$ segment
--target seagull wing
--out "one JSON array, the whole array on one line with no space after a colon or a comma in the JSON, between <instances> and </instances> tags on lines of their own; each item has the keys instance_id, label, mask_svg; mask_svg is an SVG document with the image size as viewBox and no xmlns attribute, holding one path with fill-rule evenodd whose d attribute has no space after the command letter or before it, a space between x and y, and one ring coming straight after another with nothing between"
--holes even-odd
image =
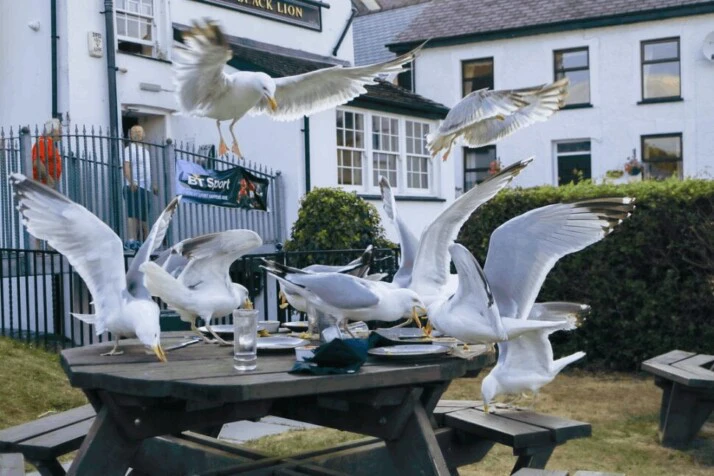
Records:
<instances>
[{"instance_id":1,"label":"seagull wing","mask_svg":"<svg viewBox=\"0 0 714 476\"><path fill-rule=\"evenodd\" d=\"M185 240L174 246L175 251L188 259L188 263L179 277L180 281L186 286L193 289L199 289L203 287L221 286L226 284L230 267L233 262L250 251L262 245L262 240L258 234L250 230L242 229L237 229L216 233L208 234Z\"/></svg>"},{"instance_id":2,"label":"seagull wing","mask_svg":"<svg viewBox=\"0 0 714 476\"><path fill-rule=\"evenodd\" d=\"M394 275L393 281L401 287L408 287L411 281L411 277L419 242L415 235L408 228L405 223L397 213L396 201L389 182L385 177L381 176L379 182L383 206L385 212L394 225L398 233L401 255L399 271Z\"/></svg>"},{"instance_id":3,"label":"seagull wing","mask_svg":"<svg viewBox=\"0 0 714 476\"><path fill-rule=\"evenodd\" d=\"M460 229L470 216L479 206L492 198L529 164L533 159L529 158L504 168L502 171L488 178L481 183L458 198L451 204L422 232L412 274L412 280L409 287L417 291L427 289L435 289L445 284L449 274L449 260L448 247L456 238Z\"/></svg>"},{"instance_id":4,"label":"seagull wing","mask_svg":"<svg viewBox=\"0 0 714 476\"><path fill-rule=\"evenodd\" d=\"M322 273L318 274L289 274L285 276L286 280L305 289L316 296L329 305L339 309L359 309L374 306L379 303L379 297L370 287L368 281L345 274L335 273Z\"/></svg>"},{"instance_id":5,"label":"seagull wing","mask_svg":"<svg viewBox=\"0 0 714 476\"><path fill-rule=\"evenodd\" d=\"M527 105L513 111L509 115L493 116L472 123L462 129L464 144L473 147L479 147L494 143L513 133L518 130L539 122L545 121L562 106L567 92L567 78L528 92L515 93L526 101Z\"/></svg>"},{"instance_id":6,"label":"seagull wing","mask_svg":"<svg viewBox=\"0 0 714 476\"><path fill-rule=\"evenodd\" d=\"M548 337L549 331L543 330L525 333L519 337L506 341L498 343L499 353L498 364L504 367L509 372L520 371L518 372L527 375L550 375L550 365L553 360L553 353L551 344Z\"/></svg>"},{"instance_id":7,"label":"seagull wing","mask_svg":"<svg viewBox=\"0 0 714 476\"><path fill-rule=\"evenodd\" d=\"M65 256L84 281L92 296L96 315L99 320L95 321L98 334L104 331L103 323L113 314L122 309L121 296L126 287L126 283L122 241L106 224L85 208L46 186L29 179L23 175L15 173L9 177L13 186L18 210L29 233L38 239L47 241L52 247Z\"/></svg>"},{"instance_id":8,"label":"seagull wing","mask_svg":"<svg viewBox=\"0 0 714 476\"><path fill-rule=\"evenodd\" d=\"M412 51L388 61L370 65L351 67L336 66L317 70L302 74L274 79L276 86L275 98L278 107L272 111L264 97L253 109L252 114L265 113L277 120L288 121L336 107L345 103L366 92L365 85L376 84L376 75L388 73L397 73L403 71L403 65L413 61L423 45Z\"/></svg>"},{"instance_id":9,"label":"seagull wing","mask_svg":"<svg viewBox=\"0 0 714 476\"><path fill-rule=\"evenodd\" d=\"M200 113L213 107L230 89L228 76L224 73L223 69L227 61L231 59L232 53L224 35L216 24L209 22L203 27L194 22L192 29L184 33L186 48L176 48L173 66L176 97L183 113Z\"/></svg>"},{"instance_id":10,"label":"seagull wing","mask_svg":"<svg viewBox=\"0 0 714 476\"><path fill-rule=\"evenodd\" d=\"M555 204L532 210L508 221L496 229L491 235L487 257L484 269L490 283L502 316L526 319L548 273L560 258L580 250L604 238L620 221L628 216L634 207L634 199L626 197L594 199L567 204Z\"/></svg>"},{"instance_id":11,"label":"seagull wing","mask_svg":"<svg viewBox=\"0 0 714 476\"><path fill-rule=\"evenodd\" d=\"M166 234L169 225L177 209L181 196L178 196L173 198L155 222L150 231L148 236L135 256L126 275L127 288L129 293L136 297L140 294L144 297L150 298L150 293L145 289L143 272L139 271L139 266L143 263L148 260L152 252L156 250L161 244Z\"/></svg>"}]
</instances>

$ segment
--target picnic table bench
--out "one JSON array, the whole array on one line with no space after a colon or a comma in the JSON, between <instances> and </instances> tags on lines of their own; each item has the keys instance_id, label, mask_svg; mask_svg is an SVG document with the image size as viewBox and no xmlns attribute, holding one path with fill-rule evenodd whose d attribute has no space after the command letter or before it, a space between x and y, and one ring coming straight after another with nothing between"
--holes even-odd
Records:
<instances>
[{"instance_id":1,"label":"picnic table bench","mask_svg":"<svg viewBox=\"0 0 714 476\"><path fill-rule=\"evenodd\" d=\"M659 427L661 444L668 447L681 448L689 444L699 431L714 409L714 355L698 354L677 350L644 361L641 368L655 376L655 384L663 390L660 411Z\"/></svg>"}]
</instances>

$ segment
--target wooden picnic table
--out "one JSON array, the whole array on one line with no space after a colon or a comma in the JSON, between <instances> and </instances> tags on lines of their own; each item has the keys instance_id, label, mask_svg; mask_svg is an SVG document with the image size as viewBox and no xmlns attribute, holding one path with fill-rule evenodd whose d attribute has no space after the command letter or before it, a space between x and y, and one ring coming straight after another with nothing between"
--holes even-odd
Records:
<instances>
[{"instance_id":1,"label":"wooden picnic table","mask_svg":"<svg viewBox=\"0 0 714 476\"><path fill-rule=\"evenodd\" d=\"M99 355L111 348L111 342L61 351L61 362L72 386L82 389L97 412L97 416L70 469L69 474L124 475L137 451L145 440L161 435L177 435L186 430L205 430L238 420L255 419L272 414L383 439L392 462L400 474L450 474L431 423L432 413L441 396L453 379L465 376L475 376L486 365L493 361L493 354L484 352L467 359L446 356L426 361L369 360L357 373L321 376L288 374L295 361L294 353L259 354L257 370L243 373L233 370L232 348L200 343L168 352L169 363L160 363L134 339L121 343L125 355L109 357ZM188 332L171 332L161 336L165 348L183 342Z\"/></svg>"}]
</instances>

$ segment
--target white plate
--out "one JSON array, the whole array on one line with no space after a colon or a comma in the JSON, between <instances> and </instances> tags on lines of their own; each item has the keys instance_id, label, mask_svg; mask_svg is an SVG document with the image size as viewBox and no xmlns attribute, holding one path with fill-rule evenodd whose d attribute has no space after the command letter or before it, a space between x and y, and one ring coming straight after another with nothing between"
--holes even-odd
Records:
<instances>
[{"instance_id":1,"label":"white plate","mask_svg":"<svg viewBox=\"0 0 714 476\"><path fill-rule=\"evenodd\" d=\"M431 344L415 344L413 345L404 345L381 347L374 348L369 350L368 353L373 356L398 359L413 359L422 358L426 356L435 356L448 353L450 349L446 346Z\"/></svg>"},{"instance_id":2,"label":"white plate","mask_svg":"<svg viewBox=\"0 0 714 476\"><path fill-rule=\"evenodd\" d=\"M273 337L268 337L258 338L257 345L257 350L283 350L294 349L309 344L308 340L292 337L277 336Z\"/></svg>"},{"instance_id":3,"label":"white plate","mask_svg":"<svg viewBox=\"0 0 714 476\"><path fill-rule=\"evenodd\" d=\"M308 327L308 322L306 321L291 321L293 322L288 322L282 323L282 327L284 327L292 331L297 332L303 332L307 331Z\"/></svg>"},{"instance_id":4,"label":"white plate","mask_svg":"<svg viewBox=\"0 0 714 476\"><path fill-rule=\"evenodd\" d=\"M233 340L234 332L233 325L212 325L211 328L222 338L226 340ZM210 338L212 338L211 334L205 326L203 326L197 329ZM278 333L286 333L291 332L287 329L283 329L278 329ZM259 332L262 328L262 327L259 322L257 329Z\"/></svg>"}]
</instances>

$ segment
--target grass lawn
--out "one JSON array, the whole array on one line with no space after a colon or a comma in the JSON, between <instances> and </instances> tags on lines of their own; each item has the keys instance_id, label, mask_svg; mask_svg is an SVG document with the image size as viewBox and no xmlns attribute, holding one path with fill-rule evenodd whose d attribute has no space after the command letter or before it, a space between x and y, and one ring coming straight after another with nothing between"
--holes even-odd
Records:
<instances>
[{"instance_id":1,"label":"grass lawn","mask_svg":"<svg viewBox=\"0 0 714 476\"><path fill-rule=\"evenodd\" d=\"M87 400L82 392L71 387L64 372L60 367L58 354L44 351L8 338L0 337L0 403L0 429L36 419L41 415L51 411L60 412L85 404Z\"/></svg>"},{"instance_id":2,"label":"grass lawn","mask_svg":"<svg viewBox=\"0 0 714 476\"><path fill-rule=\"evenodd\" d=\"M636 377L626 374L594 374L581 372L559 375L555 381L543 389L538 399L536 411L589 422L593 425L593 437L584 439L572 440L556 449L546 468L567 470L573 473L578 470L621 472L631 476L714 475L714 425L706 425L689 451L680 451L663 448L658 443L657 427L661 392L654 384L652 378ZM288 455L311 449L316 449L362 437L351 433L320 429L316 430L298 430L253 441L246 445L275 455ZM507 475L515 462L510 448L497 444L481 462L458 469L461 474L466 476ZM480 379L461 379L452 384L444 398L453 399L480 399Z\"/></svg>"}]
</instances>

